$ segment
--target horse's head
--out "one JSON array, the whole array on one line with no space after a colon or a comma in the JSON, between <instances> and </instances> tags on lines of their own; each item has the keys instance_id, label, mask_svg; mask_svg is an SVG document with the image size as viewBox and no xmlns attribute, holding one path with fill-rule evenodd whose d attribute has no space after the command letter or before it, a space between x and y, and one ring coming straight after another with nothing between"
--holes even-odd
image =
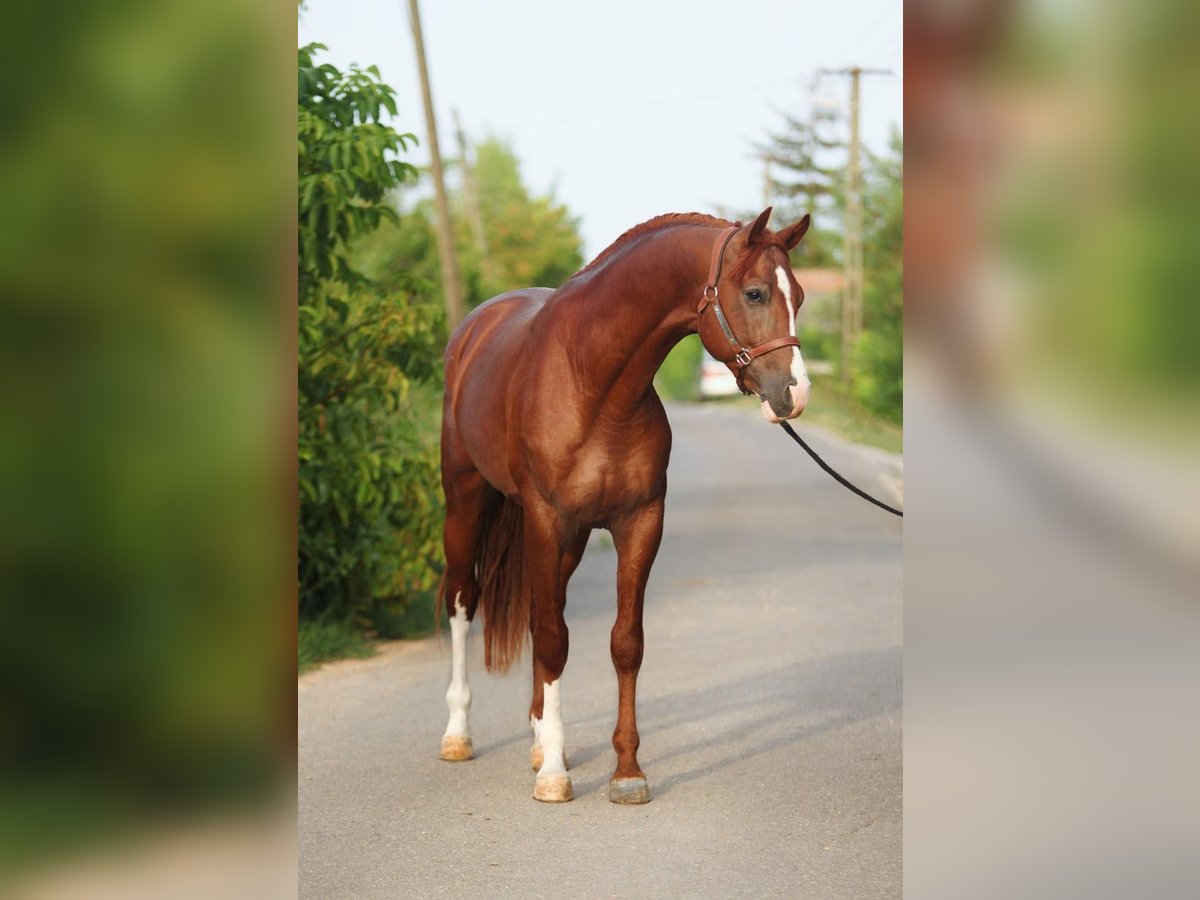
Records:
<instances>
[{"instance_id":1,"label":"horse's head","mask_svg":"<svg viewBox=\"0 0 1200 900\"><path fill-rule=\"evenodd\" d=\"M708 352L742 377L740 383L760 397L764 417L773 423L799 416L807 404L810 384L799 347L787 345L768 350L762 347L778 338L796 335L796 318L805 295L791 271L788 252L798 244L810 226L809 215L776 233L765 227L772 209L768 206L752 224L736 231L725 248L716 287L721 307L733 334L742 347L763 351L744 366L739 366L736 350L722 328L717 313L704 311L700 316L699 335Z\"/></svg>"}]
</instances>

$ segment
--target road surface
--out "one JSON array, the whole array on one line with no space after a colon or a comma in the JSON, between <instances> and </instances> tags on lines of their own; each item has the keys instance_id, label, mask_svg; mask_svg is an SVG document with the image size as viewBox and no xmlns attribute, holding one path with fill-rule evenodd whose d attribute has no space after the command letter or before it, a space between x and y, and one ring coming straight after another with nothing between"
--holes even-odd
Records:
<instances>
[{"instance_id":1,"label":"road surface","mask_svg":"<svg viewBox=\"0 0 1200 900\"><path fill-rule=\"evenodd\" d=\"M615 554L606 533L597 532L568 590L569 661L562 679L563 714L575 801L551 806L531 799L528 656L505 677L484 673L477 620L470 646L471 724L477 759L454 764L438 760L450 663L448 637L390 644L373 660L338 662L299 679L299 893L305 898L414 898L773 897L856 898L900 896L902 835L902 629L901 523L835 484L780 431L743 406L668 408L674 431L664 540L648 587L645 615L646 650L639 683L640 759L653 797L644 807L608 803L606 787L616 760L610 744L616 713L616 679L607 650L615 606ZM893 503L896 458L834 440L800 421L797 427L842 474Z\"/></svg>"}]
</instances>

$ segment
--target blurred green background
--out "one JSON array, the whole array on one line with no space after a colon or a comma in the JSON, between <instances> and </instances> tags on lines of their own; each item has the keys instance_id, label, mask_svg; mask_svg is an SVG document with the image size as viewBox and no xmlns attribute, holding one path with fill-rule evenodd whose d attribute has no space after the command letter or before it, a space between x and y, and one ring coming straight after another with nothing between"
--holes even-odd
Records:
<instances>
[{"instance_id":1,"label":"blurred green background","mask_svg":"<svg viewBox=\"0 0 1200 900\"><path fill-rule=\"evenodd\" d=\"M290 6L275 11L241 3L169 4L131 1L106 4L44 3L14 9L9 20L0 147L0 365L0 686L0 878L63 851L204 812L259 810L276 794L294 750L292 546L294 475L290 206L295 188L291 154Z\"/></svg>"}]
</instances>

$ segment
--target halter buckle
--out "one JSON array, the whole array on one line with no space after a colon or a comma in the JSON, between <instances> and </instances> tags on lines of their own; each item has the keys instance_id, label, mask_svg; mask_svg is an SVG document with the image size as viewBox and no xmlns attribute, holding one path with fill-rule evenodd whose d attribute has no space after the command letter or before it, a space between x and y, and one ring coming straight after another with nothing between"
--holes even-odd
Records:
<instances>
[{"instance_id":1,"label":"halter buckle","mask_svg":"<svg viewBox=\"0 0 1200 900\"><path fill-rule=\"evenodd\" d=\"M734 360L738 363L740 367L744 368L749 365L752 359L747 348L744 347L739 349L735 355Z\"/></svg>"}]
</instances>

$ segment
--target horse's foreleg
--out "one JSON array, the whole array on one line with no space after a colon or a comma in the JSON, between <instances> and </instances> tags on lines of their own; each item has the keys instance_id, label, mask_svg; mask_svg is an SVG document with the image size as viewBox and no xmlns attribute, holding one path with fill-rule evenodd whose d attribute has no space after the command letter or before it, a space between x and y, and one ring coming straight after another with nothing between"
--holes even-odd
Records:
<instances>
[{"instance_id":1,"label":"horse's foreleg","mask_svg":"<svg viewBox=\"0 0 1200 900\"><path fill-rule=\"evenodd\" d=\"M617 755L617 766L609 787L609 800L618 803L646 803L650 798L647 781L637 761L637 753L640 743L636 722L636 682L643 654L643 607L645 587L661 541L663 518L662 499L615 523L612 532L618 556L618 614L611 633L610 650L619 681L618 718L612 743Z\"/></svg>"},{"instance_id":2,"label":"horse's foreleg","mask_svg":"<svg viewBox=\"0 0 1200 900\"><path fill-rule=\"evenodd\" d=\"M564 754L564 735L561 709L560 680L568 654L568 632L564 617L565 594L560 565L565 543L560 524L551 512L527 505L525 513L525 559L527 583L533 598L533 651L536 677L540 679L542 691L541 717L533 716L533 727L541 747L543 759L536 778L533 798L546 802L564 802L573 799L572 785L566 770Z\"/></svg>"}]
</instances>

